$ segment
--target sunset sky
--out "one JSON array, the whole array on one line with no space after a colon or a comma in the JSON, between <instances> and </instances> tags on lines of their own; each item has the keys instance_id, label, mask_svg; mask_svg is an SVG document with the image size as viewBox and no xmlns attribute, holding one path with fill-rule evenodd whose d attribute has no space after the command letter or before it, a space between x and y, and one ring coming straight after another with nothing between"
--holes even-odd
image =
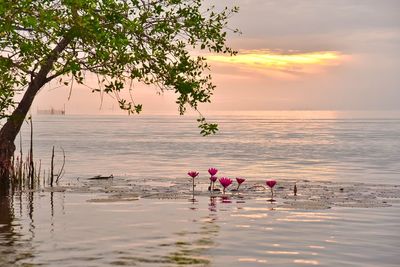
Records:
<instances>
[{"instance_id":1,"label":"sunset sky","mask_svg":"<svg viewBox=\"0 0 400 267\"><path fill-rule=\"evenodd\" d=\"M202 111L231 110L387 110L400 109L400 1L396 0L274 0L223 0L213 1L209 0L205 3L217 4L217 8L235 5L240 6L240 12L230 19L230 27L240 29L243 34L230 34L228 44L239 52L238 56L230 58L220 55L207 55L212 68L213 79L217 87L212 102L202 107ZM99 113L111 113L118 105L110 99L105 99L102 109L99 112L100 98L85 88L76 87L68 101L68 88L56 88L46 87L41 92L34 107L46 108L66 105L68 113L94 114ZM172 113L177 110L174 95L167 93L159 97L153 88L145 87L137 84L135 94L136 100L144 105L144 113Z\"/></svg>"}]
</instances>

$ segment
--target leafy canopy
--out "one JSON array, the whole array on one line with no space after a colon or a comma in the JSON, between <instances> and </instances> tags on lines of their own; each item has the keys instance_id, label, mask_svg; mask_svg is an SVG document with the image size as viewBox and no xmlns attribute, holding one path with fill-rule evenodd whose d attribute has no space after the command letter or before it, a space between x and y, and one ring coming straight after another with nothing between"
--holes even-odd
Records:
<instances>
[{"instance_id":1,"label":"leafy canopy","mask_svg":"<svg viewBox=\"0 0 400 267\"><path fill-rule=\"evenodd\" d=\"M0 119L9 116L17 91L26 89L35 79L45 67L49 67L45 82L55 80L61 84L72 86L74 82L81 84L87 83L87 73L94 73L98 79L98 84L92 91L110 94L119 101L119 106L130 113L140 113L142 105L135 103L133 98L124 99L118 94L123 90L131 90L133 81L156 85L161 91L172 90L177 94L177 104L182 115L188 107L197 110L198 103L209 102L215 86L211 83L211 77L208 73L209 67L204 57L200 56L194 57L188 52L193 49L200 49L208 52L227 53L231 55L237 53L226 45L227 19L239 9L235 8L216 11L214 7L204 8L200 0L0 0ZM218 127L214 124L208 124L200 113L199 121L202 134L206 135L215 132ZM60 43L65 44L56 56L52 52Z\"/></svg>"}]
</instances>

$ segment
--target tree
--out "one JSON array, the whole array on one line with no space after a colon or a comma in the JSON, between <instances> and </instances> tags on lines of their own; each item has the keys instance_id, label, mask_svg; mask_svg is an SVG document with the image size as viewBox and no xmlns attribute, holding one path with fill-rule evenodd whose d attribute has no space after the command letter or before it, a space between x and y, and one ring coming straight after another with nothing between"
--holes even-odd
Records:
<instances>
[{"instance_id":1,"label":"tree","mask_svg":"<svg viewBox=\"0 0 400 267\"><path fill-rule=\"evenodd\" d=\"M177 102L180 114L184 113L188 107L197 110L198 103L210 102L210 98L215 87L208 72L209 66L203 56L192 57L189 50L196 49L232 55L236 52L226 46L227 19L237 11L236 7L216 11L214 7L204 8L200 0L36 0L0 0L0 119L6 120L0 131L0 180L7 179L12 157L15 150L14 142L16 137L36 95L42 87L52 81L72 87L73 83L85 84L88 72L98 77L98 83L92 91L111 94L116 97L120 107L130 113L139 113L143 105L135 103L133 98L124 99L118 94L123 90L130 90L133 81L157 85L160 91L171 90L177 93ZM203 135L217 132L217 125L208 123L200 113L199 124ZM15 101L15 95L22 90L23 97L17 104Z\"/></svg>"}]
</instances>

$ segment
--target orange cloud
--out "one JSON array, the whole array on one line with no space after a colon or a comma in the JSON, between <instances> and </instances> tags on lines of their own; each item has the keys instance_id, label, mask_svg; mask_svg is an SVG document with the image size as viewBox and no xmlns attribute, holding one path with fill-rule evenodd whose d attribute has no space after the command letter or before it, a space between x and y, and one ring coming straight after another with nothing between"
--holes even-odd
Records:
<instances>
[{"instance_id":1,"label":"orange cloud","mask_svg":"<svg viewBox=\"0 0 400 267\"><path fill-rule=\"evenodd\" d=\"M240 51L238 55L232 57L221 55L211 55L207 56L208 61L225 65L234 66L246 69L266 71L282 72L294 74L309 73L315 73L323 67L326 66L335 66L343 62L345 55L335 51L297 52L299 51L275 52L268 50L249 50L247 51Z\"/></svg>"}]
</instances>

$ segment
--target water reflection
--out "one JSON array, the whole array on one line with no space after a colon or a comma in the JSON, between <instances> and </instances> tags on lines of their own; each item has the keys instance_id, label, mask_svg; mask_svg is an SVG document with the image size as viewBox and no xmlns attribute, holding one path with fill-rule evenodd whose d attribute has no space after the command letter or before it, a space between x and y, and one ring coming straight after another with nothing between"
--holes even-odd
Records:
<instances>
[{"instance_id":1,"label":"water reflection","mask_svg":"<svg viewBox=\"0 0 400 267\"><path fill-rule=\"evenodd\" d=\"M294 263L309 265L319 265L319 261L315 260L307 260L301 259L297 259L293 261Z\"/></svg>"},{"instance_id":2,"label":"water reflection","mask_svg":"<svg viewBox=\"0 0 400 267\"><path fill-rule=\"evenodd\" d=\"M17 231L20 227L19 223L16 221L14 213L15 213L13 205L13 199L10 195L4 194L0 194L0 266L12 266L18 261L27 259L33 257L32 249L23 242L22 242L24 237Z\"/></svg>"},{"instance_id":3,"label":"water reflection","mask_svg":"<svg viewBox=\"0 0 400 267\"><path fill-rule=\"evenodd\" d=\"M195 234L196 238L190 242L180 241L175 242L175 250L169 254L166 258L172 263L179 265L194 265L209 266L211 263L211 261L207 255L209 255L209 250L215 246L215 242L220 229L217 223L217 218L216 214L211 213L201 219L201 225L200 230ZM194 236L186 236L191 233L186 232L178 234L179 238L186 238L190 239Z\"/></svg>"},{"instance_id":4,"label":"water reflection","mask_svg":"<svg viewBox=\"0 0 400 267\"><path fill-rule=\"evenodd\" d=\"M15 242L15 234L12 228L13 214L11 210L11 205L10 200L8 196L0 195L0 236L2 241L0 245L0 267L7 264L11 264L7 256L13 249L13 246Z\"/></svg>"},{"instance_id":5,"label":"water reflection","mask_svg":"<svg viewBox=\"0 0 400 267\"><path fill-rule=\"evenodd\" d=\"M28 215L30 220L29 223L29 232L31 233L32 237L33 239L35 235L35 226L33 217L34 207L34 193L32 192L28 192Z\"/></svg>"},{"instance_id":6,"label":"water reflection","mask_svg":"<svg viewBox=\"0 0 400 267\"><path fill-rule=\"evenodd\" d=\"M206 266L210 265L209 249L214 246L219 230L217 213L208 209L208 203L201 202L197 199L191 199L189 203L178 200L159 201L149 200L141 200L139 204L129 202L97 203L89 202L88 195L66 194L69 199L64 206L65 193L53 192L28 192L0 198L0 266L39 265L51 266L56 265L62 266L105 265L122 265L133 266L147 264L154 266L172 266L189 265ZM187 228L175 234L170 232L180 228ZM116 209L123 212L115 213ZM125 222L136 222L130 224Z\"/></svg>"},{"instance_id":7,"label":"water reflection","mask_svg":"<svg viewBox=\"0 0 400 267\"><path fill-rule=\"evenodd\" d=\"M396 224L373 231L369 227L371 209L365 210L357 209L357 214L347 210L314 211L278 209L271 211L271 207L276 207L282 199L278 199L278 204L266 202L265 198L257 199L238 199L246 203L237 203L237 195L226 195L196 196L195 200L179 199L140 199L136 201L90 202L91 198L100 196L78 193L39 192L28 192L10 197L0 197L0 266L40 265L49 266L111 266L115 265L136 266L259 266L267 264L289 266L311 265L340 266L340 262L334 260L336 256L356 246L366 258L372 250L376 250L390 260L393 260L394 249L386 246L386 252L379 248L386 242L398 242L398 236L394 235ZM386 220L398 223L398 217L381 212L382 217L375 216L373 220L379 224ZM360 233L355 230L365 226L370 230ZM378 238L386 235L384 242ZM376 260L368 258L375 265ZM357 262L365 260L357 258ZM354 260L349 256L348 260Z\"/></svg>"},{"instance_id":8,"label":"water reflection","mask_svg":"<svg viewBox=\"0 0 400 267\"><path fill-rule=\"evenodd\" d=\"M232 203L231 197L227 195L223 195L221 196L220 197L220 202L223 203Z\"/></svg>"},{"instance_id":9,"label":"water reflection","mask_svg":"<svg viewBox=\"0 0 400 267\"><path fill-rule=\"evenodd\" d=\"M263 264L268 262L268 261L264 259L250 258L239 258L238 261L240 262L255 263L263 263Z\"/></svg>"},{"instance_id":10,"label":"water reflection","mask_svg":"<svg viewBox=\"0 0 400 267\"><path fill-rule=\"evenodd\" d=\"M0 266L13 266L23 264L30 265L30 262L34 259L37 252L34 245L37 233L41 230L37 229L38 224L35 220L35 217L47 212L47 221L50 221L50 225L46 225L46 229L52 233L54 230L54 217L55 213L54 206L54 193L50 192L50 198L44 209L42 205L35 206L35 202L40 200L44 195L32 190L27 190L25 193L14 188L13 189L0 195ZM40 209L37 212L35 207ZM48 207L50 210L48 214Z\"/></svg>"},{"instance_id":11,"label":"water reflection","mask_svg":"<svg viewBox=\"0 0 400 267\"><path fill-rule=\"evenodd\" d=\"M192 204L189 208L189 209L194 210L194 211L198 209L197 204L198 204L198 200L194 197L194 194L193 197L189 199L189 202L193 203Z\"/></svg>"},{"instance_id":12,"label":"water reflection","mask_svg":"<svg viewBox=\"0 0 400 267\"><path fill-rule=\"evenodd\" d=\"M217 205L216 196L210 196L209 206L209 210L213 212L216 212L217 210Z\"/></svg>"}]
</instances>

